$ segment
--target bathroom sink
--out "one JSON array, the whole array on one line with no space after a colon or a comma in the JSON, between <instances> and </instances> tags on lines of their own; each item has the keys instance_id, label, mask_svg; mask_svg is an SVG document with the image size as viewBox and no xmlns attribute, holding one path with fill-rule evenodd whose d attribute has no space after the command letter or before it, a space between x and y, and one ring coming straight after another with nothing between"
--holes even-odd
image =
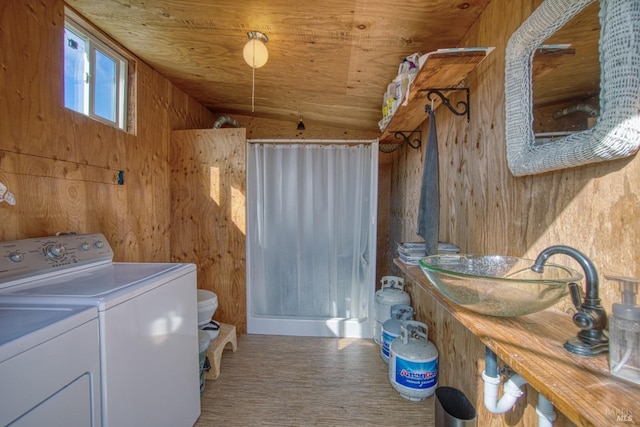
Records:
<instances>
[{"instance_id":1,"label":"bathroom sink","mask_svg":"<svg viewBox=\"0 0 640 427\"><path fill-rule=\"evenodd\" d=\"M547 263L542 273L531 270L534 260L498 255L441 254L426 257L420 260L420 266L424 274L445 297L454 303L473 311L491 316L510 317L520 316L543 310L555 304L568 295L568 284L582 279L582 275L573 269L559 265Z\"/></svg>"}]
</instances>

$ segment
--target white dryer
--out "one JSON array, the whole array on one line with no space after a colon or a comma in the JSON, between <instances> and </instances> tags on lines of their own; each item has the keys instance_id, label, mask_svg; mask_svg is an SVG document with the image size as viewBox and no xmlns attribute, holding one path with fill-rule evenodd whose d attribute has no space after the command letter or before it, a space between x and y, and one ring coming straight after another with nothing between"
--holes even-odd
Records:
<instances>
[{"instance_id":1,"label":"white dryer","mask_svg":"<svg viewBox=\"0 0 640 427\"><path fill-rule=\"evenodd\" d=\"M0 303L0 426L54 426L58 427L77 426L100 427L101 423L100 377L97 309L93 307L66 305L48 305Z\"/></svg>"},{"instance_id":2,"label":"white dryer","mask_svg":"<svg viewBox=\"0 0 640 427\"><path fill-rule=\"evenodd\" d=\"M0 243L0 284L0 301L8 302L91 305L97 308L99 321L102 412L103 426L170 426L192 426L200 415L196 266L192 264L166 263L112 263L113 253L103 234L59 236Z\"/></svg>"}]
</instances>

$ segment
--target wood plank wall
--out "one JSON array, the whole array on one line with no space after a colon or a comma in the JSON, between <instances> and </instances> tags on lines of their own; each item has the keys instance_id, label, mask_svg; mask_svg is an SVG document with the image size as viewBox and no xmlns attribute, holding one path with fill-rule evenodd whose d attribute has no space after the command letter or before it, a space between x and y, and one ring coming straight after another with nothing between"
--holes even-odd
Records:
<instances>
[{"instance_id":1,"label":"wood plank wall","mask_svg":"<svg viewBox=\"0 0 640 427\"><path fill-rule=\"evenodd\" d=\"M534 258L543 248L557 244L566 244L581 250L596 264L600 277L600 288L605 308L611 313L611 304L619 299L617 288L605 275L640 277L640 257L637 243L640 239L640 188L640 159L634 157L538 175L516 178L509 173L506 160L504 114L504 57L506 44L510 35L540 2L513 2L506 0L493 0L459 46L495 46L496 50L468 79L471 95L471 120L469 124L442 108L437 109L441 201L440 220L440 239L459 245L464 253L494 253ZM488 414L483 407L479 371L473 362L483 365L483 346L416 286L409 285L418 318L429 323L431 335L440 351L441 384L461 388L480 411L479 426L509 425L528 426L538 425L535 408L536 392L529 387L526 402L521 402L512 413L501 416ZM391 169L391 248L397 241L419 240L415 233L419 186L425 152L403 148L393 156ZM553 262L566 262L577 269L581 268L572 261L555 256ZM572 425L565 417L560 417L555 426ZM573 310L567 300L559 309ZM577 330L567 330L567 337L574 336ZM423 136L428 132L428 121L423 127ZM610 408L612 412L632 408Z\"/></svg>"},{"instance_id":2,"label":"wood plank wall","mask_svg":"<svg viewBox=\"0 0 640 427\"><path fill-rule=\"evenodd\" d=\"M113 246L116 261L169 262L170 258L169 142L171 129L211 127L215 118L213 114L189 97L144 63L137 60L135 85L136 126L131 133L122 132L64 108L63 97L63 59L64 1L48 0L34 3L26 0L14 0L1 3L0 10L0 178L16 196L17 205L0 204L0 241L49 235L59 232L75 231L79 233L102 232ZM125 185L117 186L113 175L124 170Z\"/></svg>"},{"instance_id":3,"label":"wood plank wall","mask_svg":"<svg viewBox=\"0 0 640 427\"><path fill-rule=\"evenodd\" d=\"M218 306L213 319L229 324L235 325L239 334L246 334L247 329L246 310L246 148L245 129L231 129L181 130L172 132L171 163L172 178L171 185L171 256L174 261L195 263L198 267L198 288L212 290L218 298Z\"/></svg>"}]
</instances>

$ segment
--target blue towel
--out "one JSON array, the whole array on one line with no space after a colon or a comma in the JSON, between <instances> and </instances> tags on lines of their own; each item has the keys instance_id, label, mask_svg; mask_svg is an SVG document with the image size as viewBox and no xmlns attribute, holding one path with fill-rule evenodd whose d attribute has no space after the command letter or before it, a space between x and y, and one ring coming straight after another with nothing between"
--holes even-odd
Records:
<instances>
[{"instance_id":1,"label":"blue towel","mask_svg":"<svg viewBox=\"0 0 640 427\"><path fill-rule=\"evenodd\" d=\"M425 242L425 247L427 255L437 254L439 234L439 211L440 207L439 196L439 181L438 158L437 135L435 116L435 112L429 107L429 128L422 180L419 206L417 222L417 234L423 238Z\"/></svg>"}]
</instances>

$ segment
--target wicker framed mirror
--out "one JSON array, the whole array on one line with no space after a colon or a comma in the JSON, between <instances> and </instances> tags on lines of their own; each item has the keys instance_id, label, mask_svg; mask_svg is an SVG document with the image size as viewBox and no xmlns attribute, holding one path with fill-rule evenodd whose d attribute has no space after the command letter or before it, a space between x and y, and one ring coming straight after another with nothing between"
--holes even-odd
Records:
<instances>
[{"instance_id":1,"label":"wicker framed mirror","mask_svg":"<svg viewBox=\"0 0 640 427\"><path fill-rule=\"evenodd\" d=\"M595 126L588 130L575 133L559 140L544 144L536 144L532 123L532 62L535 51L546 39L594 0L545 0L511 37L506 48L505 89L507 159L510 172L516 176L529 175L630 156L636 153L640 147L640 3L636 0L600 0L599 16L601 27L599 46L600 68L600 116Z\"/></svg>"}]
</instances>

